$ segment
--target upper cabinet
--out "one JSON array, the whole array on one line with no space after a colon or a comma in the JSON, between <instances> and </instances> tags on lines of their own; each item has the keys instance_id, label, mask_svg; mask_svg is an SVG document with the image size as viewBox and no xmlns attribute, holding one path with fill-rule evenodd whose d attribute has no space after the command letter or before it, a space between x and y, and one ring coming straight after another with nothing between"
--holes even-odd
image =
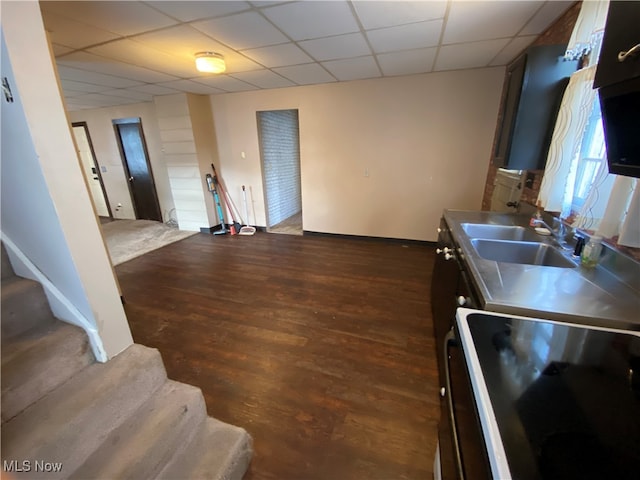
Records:
<instances>
[{"instance_id":1,"label":"upper cabinet","mask_svg":"<svg viewBox=\"0 0 640 480\"><path fill-rule=\"evenodd\" d=\"M640 2L630 1L614 1L610 2L603 41L594 83L594 88L607 86L640 76Z\"/></svg>"},{"instance_id":2,"label":"upper cabinet","mask_svg":"<svg viewBox=\"0 0 640 480\"><path fill-rule=\"evenodd\" d=\"M502 108L502 122L498 129L496 147L493 163L498 167L520 170L536 170L544 168L550 141L561 99L571 74L577 70L577 61L568 61L564 60L565 45L531 47L510 66L507 72L507 88Z\"/></svg>"}]
</instances>

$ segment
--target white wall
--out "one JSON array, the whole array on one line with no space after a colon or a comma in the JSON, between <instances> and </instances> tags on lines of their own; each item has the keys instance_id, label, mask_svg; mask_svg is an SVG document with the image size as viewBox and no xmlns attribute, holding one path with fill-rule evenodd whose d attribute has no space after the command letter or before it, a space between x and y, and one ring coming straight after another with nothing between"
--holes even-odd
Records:
<instances>
[{"instance_id":1,"label":"white wall","mask_svg":"<svg viewBox=\"0 0 640 480\"><path fill-rule=\"evenodd\" d=\"M163 220L167 221L173 215L174 203L165 162L155 105L150 102L144 103L69 112L69 116L72 122L86 122L93 145L97 161L100 166L110 207L115 218L135 219L135 215L122 160L112 122L113 119L140 117L144 134ZM117 208L119 203L123 204L121 208Z\"/></svg>"},{"instance_id":2,"label":"white wall","mask_svg":"<svg viewBox=\"0 0 640 480\"><path fill-rule=\"evenodd\" d=\"M303 229L310 231L435 241L438 220L444 208L480 209L496 122L505 68L499 67L280 89L216 95L211 97L222 174L236 201L240 201L240 184L251 188L251 197L257 225L266 225L256 118L256 112L262 110L299 109L303 215Z\"/></svg>"},{"instance_id":3,"label":"white wall","mask_svg":"<svg viewBox=\"0 0 640 480\"><path fill-rule=\"evenodd\" d=\"M2 30L3 36L2 75L9 77L16 99L14 103L2 102L2 232L38 270L54 291L60 294L58 311L69 315L65 320L80 324L87 330L97 330L102 345L94 353L101 361L114 356L131 344L132 340L115 278L83 175L62 101L52 56L50 52L37 2L5 2L2 6Z\"/></svg>"}]
</instances>

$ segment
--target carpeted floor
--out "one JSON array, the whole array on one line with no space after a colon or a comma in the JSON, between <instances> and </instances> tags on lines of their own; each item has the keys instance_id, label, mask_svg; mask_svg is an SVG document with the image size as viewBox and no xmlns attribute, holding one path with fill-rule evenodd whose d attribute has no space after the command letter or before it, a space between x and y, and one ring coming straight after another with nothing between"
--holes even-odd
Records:
<instances>
[{"instance_id":1,"label":"carpeted floor","mask_svg":"<svg viewBox=\"0 0 640 480\"><path fill-rule=\"evenodd\" d=\"M107 223L103 223L101 227L113 265L118 265L144 254L193 235L198 232L177 230L159 222L147 220L117 220Z\"/></svg>"}]
</instances>

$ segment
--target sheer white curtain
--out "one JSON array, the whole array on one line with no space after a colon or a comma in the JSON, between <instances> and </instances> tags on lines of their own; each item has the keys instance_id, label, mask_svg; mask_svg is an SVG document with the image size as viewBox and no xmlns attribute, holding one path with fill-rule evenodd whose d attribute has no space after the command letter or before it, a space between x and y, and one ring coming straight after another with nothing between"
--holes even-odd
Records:
<instances>
[{"instance_id":1,"label":"sheer white curtain","mask_svg":"<svg viewBox=\"0 0 640 480\"><path fill-rule=\"evenodd\" d=\"M592 88L609 1L584 0L565 57L570 58L579 58L584 55L589 55L589 66L573 74L563 97L550 146L545 170L537 203L547 211L560 212L562 218L575 218L573 226L589 230L607 238L618 237L618 244L640 248L640 187L637 179L608 174L606 154L594 157L593 145L604 141L593 132L602 129L599 115L597 92Z\"/></svg>"},{"instance_id":2,"label":"sheer white curtain","mask_svg":"<svg viewBox=\"0 0 640 480\"><path fill-rule=\"evenodd\" d=\"M563 97L552 136L544 174L538 198L538 204L547 211L560 212L562 217L566 218L570 216L574 192L577 169L577 160L579 156L585 130L598 94L592 87L595 74L596 66L592 66L575 72L571 77Z\"/></svg>"}]
</instances>

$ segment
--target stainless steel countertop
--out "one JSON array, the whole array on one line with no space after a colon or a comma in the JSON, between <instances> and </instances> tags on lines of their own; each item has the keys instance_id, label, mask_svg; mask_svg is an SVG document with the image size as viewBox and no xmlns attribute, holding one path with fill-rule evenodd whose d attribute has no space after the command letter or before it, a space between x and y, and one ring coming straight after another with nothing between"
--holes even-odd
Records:
<instances>
[{"instance_id":1,"label":"stainless steel countertop","mask_svg":"<svg viewBox=\"0 0 640 480\"><path fill-rule=\"evenodd\" d=\"M460 224L467 223L522 226L528 227L529 216L525 215L490 212L445 210L444 217L464 259L485 310L612 328L640 330L640 291L632 284L624 282L600 264L594 269L582 269L576 259L577 268L562 268L498 262L479 257ZM546 243L551 243L550 237L540 237ZM640 283L640 264L638 264L638 279ZM571 258L571 251L566 256Z\"/></svg>"}]
</instances>

